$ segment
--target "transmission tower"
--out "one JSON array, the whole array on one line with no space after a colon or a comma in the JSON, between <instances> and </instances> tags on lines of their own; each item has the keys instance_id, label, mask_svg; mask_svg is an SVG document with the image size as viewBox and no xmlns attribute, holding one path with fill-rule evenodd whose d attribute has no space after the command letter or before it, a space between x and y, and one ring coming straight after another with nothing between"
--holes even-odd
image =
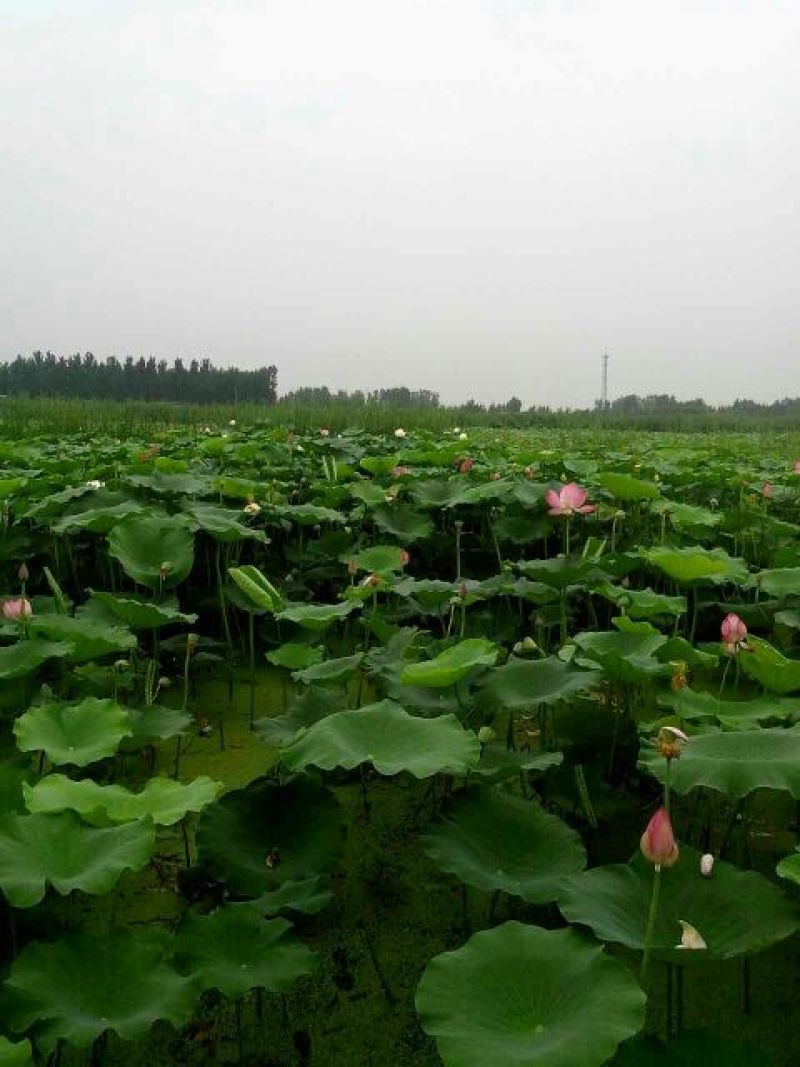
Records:
<instances>
[{"instance_id":1,"label":"transmission tower","mask_svg":"<svg viewBox=\"0 0 800 1067\"><path fill-rule=\"evenodd\" d=\"M601 386L602 408L604 411L608 409L608 368L609 356L607 352L604 352L602 359L602 373Z\"/></svg>"}]
</instances>

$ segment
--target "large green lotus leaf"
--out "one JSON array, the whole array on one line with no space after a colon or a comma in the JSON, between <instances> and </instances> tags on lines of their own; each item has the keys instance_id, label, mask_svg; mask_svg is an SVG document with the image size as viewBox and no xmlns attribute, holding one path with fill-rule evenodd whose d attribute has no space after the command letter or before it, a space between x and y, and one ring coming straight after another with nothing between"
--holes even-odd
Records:
<instances>
[{"instance_id":1,"label":"large green lotus leaf","mask_svg":"<svg viewBox=\"0 0 800 1067\"><path fill-rule=\"evenodd\" d=\"M252 906L265 916L273 916L285 911L307 914L319 914L333 899L333 893L329 886L327 878L319 876L314 876L296 882L288 881L276 889L268 891L252 902Z\"/></svg>"},{"instance_id":2,"label":"large green lotus leaf","mask_svg":"<svg viewBox=\"0 0 800 1067\"><path fill-rule=\"evenodd\" d=\"M800 595L800 566L791 568L781 568L762 570L753 579L753 584L769 595L778 598Z\"/></svg>"},{"instance_id":3,"label":"large green lotus leaf","mask_svg":"<svg viewBox=\"0 0 800 1067\"><path fill-rule=\"evenodd\" d=\"M194 558L194 535L183 516L163 518L150 513L144 516L134 516L119 523L111 530L108 539L108 553L119 561L128 576L140 584L152 589L171 588L181 583L190 573Z\"/></svg>"},{"instance_id":4,"label":"large green lotus leaf","mask_svg":"<svg viewBox=\"0 0 800 1067\"><path fill-rule=\"evenodd\" d=\"M688 687L659 695L659 703L671 709L681 718L689 722L714 719L727 729L746 729L773 722L793 722L800 718L800 700L766 695L744 701L724 700L714 693L696 691Z\"/></svg>"},{"instance_id":5,"label":"large green lotus leaf","mask_svg":"<svg viewBox=\"0 0 800 1067\"><path fill-rule=\"evenodd\" d=\"M544 811L539 804L500 790L480 788L470 789L457 796L446 811L442 820L430 826L422 838L426 852L440 869L455 876L468 885L485 892L500 890L531 903L545 903L555 900L562 879L583 869L586 863L586 853L578 834L557 817Z\"/></svg>"},{"instance_id":6,"label":"large green lotus leaf","mask_svg":"<svg viewBox=\"0 0 800 1067\"><path fill-rule=\"evenodd\" d=\"M266 658L272 664L294 671L300 671L322 662L324 655L324 649L319 646L298 642L288 642L267 653Z\"/></svg>"},{"instance_id":7,"label":"large green lotus leaf","mask_svg":"<svg viewBox=\"0 0 800 1067\"><path fill-rule=\"evenodd\" d=\"M778 876L794 883L800 885L800 849L796 848L795 853L789 855L779 862L776 867L776 872Z\"/></svg>"},{"instance_id":8,"label":"large green lotus leaf","mask_svg":"<svg viewBox=\"0 0 800 1067\"><path fill-rule=\"evenodd\" d=\"M582 654L580 662L590 661L600 665L606 674L621 681L635 683L654 676L669 676L672 669L669 664L663 663L655 656L668 640L663 634L648 631L643 633L607 631L578 633L573 639Z\"/></svg>"},{"instance_id":9,"label":"large green lotus leaf","mask_svg":"<svg viewBox=\"0 0 800 1067\"><path fill-rule=\"evenodd\" d=\"M5 1037L0 1036L0 1067L33 1067L32 1049L29 1040L24 1040L14 1044Z\"/></svg>"},{"instance_id":10,"label":"large green lotus leaf","mask_svg":"<svg viewBox=\"0 0 800 1067\"><path fill-rule=\"evenodd\" d=\"M0 886L13 907L28 908L42 901L49 883L62 896L77 889L95 896L110 892L125 870L139 870L147 863L155 847L153 822L141 820L124 826L98 829L83 825L79 817L70 811L47 815L13 815L5 817L0 824Z\"/></svg>"},{"instance_id":11,"label":"large green lotus leaf","mask_svg":"<svg viewBox=\"0 0 800 1067\"><path fill-rule=\"evenodd\" d=\"M439 609L445 604L449 603L458 588L458 584L436 579L427 579L417 580L407 577L396 582L391 588L392 593L404 598L409 597L415 600L426 609Z\"/></svg>"},{"instance_id":12,"label":"large green lotus leaf","mask_svg":"<svg viewBox=\"0 0 800 1067\"><path fill-rule=\"evenodd\" d=\"M75 704L52 703L34 706L14 722L13 728L19 750L24 751L43 751L54 765L69 764L82 767L115 754L123 738L131 736L133 732L127 712L112 700L88 697Z\"/></svg>"},{"instance_id":13,"label":"large green lotus leaf","mask_svg":"<svg viewBox=\"0 0 800 1067\"><path fill-rule=\"evenodd\" d=\"M627 501L654 500L660 496L660 489L656 483L638 478L628 474L615 472L604 472L593 475L592 481L608 492L618 500Z\"/></svg>"},{"instance_id":14,"label":"large green lotus leaf","mask_svg":"<svg viewBox=\"0 0 800 1067\"><path fill-rule=\"evenodd\" d=\"M498 710L523 710L530 709L540 704L553 705L563 700L569 700L577 694L588 692L600 684L599 671L580 670L554 656L538 660L527 660L512 657L507 663L488 672L478 684L478 701L481 708Z\"/></svg>"},{"instance_id":15,"label":"large green lotus leaf","mask_svg":"<svg viewBox=\"0 0 800 1067\"><path fill-rule=\"evenodd\" d=\"M697 546L688 546L680 548L663 545L647 549L640 549L640 553L648 562L679 583L702 582L744 584L748 577L747 567L743 560L731 557L721 548L707 549Z\"/></svg>"},{"instance_id":16,"label":"large green lotus leaf","mask_svg":"<svg viewBox=\"0 0 800 1067\"><path fill-rule=\"evenodd\" d=\"M143 514L145 510L140 504L130 500L126 500L115 504L101 505L63 516L52 524L52 532L59 536L75 532L79 530L86 530L94 533L107 534L117 523L130 517Z\"/></svg>"},{"instance_id":17,"label":"large green lotus leaf","mask_svg":"<svg viewBox=\"0 0 800 1067\"><path fill-rule=\"evenodd\" d=\"M76 812L87 822L97 825L124 823L148 817L157 825L174 825L189 812L200 812L218 798L223 784L205 776L201 776L186 784L170 778L152 777L141 792L135 793L118 784L101 785L90 779L76 781L59 774L51 774L41 779L35 786L22 785L27 809L33 813L51 813L69 810Z\"/></svg>"},{"instance_id":18,"label":"large green lotus leaf","mask_svg":"<svg viewBox=\"0 0 800 1067\"><path fill-rule=\"evenodd\" d=\"M5 647L0 647L0 681L7 681L25 676L34 672L46 661L53 658L65 658L73 652L75 647L73 643L66 641L27 640Z\"/></svg>"},{"instance_id":19,"label":"large green lotus leaf","mask_svg":"<svg viewBox=\"0 0 800 1067\"><path fill-rule=\"evenodd\" d=\"M189 1019L197 997L192 980L180 976L167 962L166 938L148 928L115 928L101 935L82 932L69 934L55 943L30 942L15 961L2 993L3 1015L10 1028L17 1033L32 1029L37 1043L47 1052L60 1040L84 1049L109 1029L127 1041L143 1037L156 1020L166 1020L179 1027Z\"/></svg>"},{"instance_id":20,"label":"large green lotus leaf","mask_svg":"<svg viewBox=\"0 0 800 1067\"><path fill-rule=\"evenodd\" d=\"M406 771L418 778L426 778L438 773L463 774L476 765L480 756L480 744L475 734L464 729L452 714L424 720L410 715L396 703L386 700L360 709L335 712L301 732L281 753L282 763L291 769L299 771L313 765L325 771L339 766L348 770L365 763L371 763L380 774L393 775Z\"/></svg>"},{"instance_id":21,"label":"large green lotus leaf","mask_svg":"<svg viewBox=\"0 0 800 1067\"><path fill-rule=\"evenodd\" d=\"M186 733L193 721L192 716L178 708L171 708L156 704L136 708L126 708L129 718L132 731L130 744L147 743L157 740L168 740Z\"/></svg>"},{"instance_id":22,"label":"large green lotus leaf","mask_svg":"<svg viewBox=\"0 0 800 1067\"><path fill-rule=\"evenodd\" d=\"M230 792L203 813L197 827L196 840L200 857L215 877L226 883L232 892L245 896L257 897L290 881L299 881L328 870L337 862L343 846L344 830L343 813L333 793L312 776L302 775L282 784L259 778L245 789ZM266 862L272 856L271 866Z\"/></svg>"},{"instance_id":23,"label":"large green lotus leaf","mask_svg":"<svg viewBox=\"0 0 800 1067\"><path fill-rule=\"evenodd\" d=\"M366 571L379 574L401 571L405 565L405 557L403 548L390 545L374 545L359 552L349 557L345 562L352 562L361 571Z\"/></svg>"},{"instance_id":24,"label":"large green lotus leaf","mask_svg":"<svg viewBox=\"0 0 800 1067\"><path fill-rule=\"evenodd\" d=\"M136 474L128 475L126 480L135 487L142 488L152 491L159 495L180 496L193 496L209 494L213 489L213 481L209 476L181 471L166 472L158 469L152 474Z\"/></svg>"},{"instance_id":25,"label":"large green lotus leaf","mask_svg":"<svg viewBox=\"0 0 800 1067\"><path fill-rule=\"evenodd\" d=\"M349 492L358 500L370 507L375 507L384 503L386 496L386 491L384 487L368 480L352 483L347 487Z\"/></svg>"},{"instance_id":26,"label":"large green lotus leaf","mask_svg":"<svg viewBox=\"0 0 800 1067\"><path fill-rule=\"evenodd\" d=\"M785 657L772 645L760 638L750 636L747 643L748 647L740 653L740 661L746 673L760 682L768 691L782 695L800 691L800 660L792 660Z\"/></svg>"},{"instance_id":27,"label":"large green lotus leaf","mask_svg":"<svg viewBox=\"0 0 800 1067\"><path fill-rule=\"evenodd\" d=\"M363 652L354 655L326 660L293 673L293 680L307 684L341 684L359 668L364 657Z\"/></svg>"},{"instance_id":28,"label":"large green lotus leaf","mask_svg":"<svg viewBox=\"0 0 800 1067\"><path fill-rule=\"evenodd\" d=\"M207 533L216 540L223 542L232 542L242 540L266 541L266 536L262 530L247 526L241 522L242 512L236 511L205 503L194 503L183 508L184 512L189 518L193 527Z\"/></svg>"},{"instance_id":29,"label":"large green lotus leaf","mask_svg":"<svg viewBox=\"0 0 800 1067\"><path fill-rule=\"evenodd\" d=\"M785 791L800 800L800 727L729 731L705 734L695 737L684 747L680 760L673 762L670 787L681 795L701 786L715 790L730 797L741 798L761 787ZM666 762L656 748L640 751L640 764L663 783L666 775Z\"/></svg>"},{"instance_id":30,"label":"large green lotus leaf","mask_svg":"<svg viewBox=\"0 0 800 1067\"><path fill-rule=\"evenodd\" d=\"M538 559L518 562L516 566L519 571L534 581L551 587L558 590L565 590L571 586L595 580L599 581L606 580L608 576L591 561L578 557L558 557L549 559Z\"/></svg>"},{"instance_id":31,"label":"large green lotus leaf","mask_svg":"<svg viewBox=\"0 0 800 1067\"><path fill-rule=\"evenodd\" d=\"M330 508L308 503L289 505L282 505L273 509L276 514L302 526L316 526L324 523L339 524L345 523L346 517L340 512Z\"/></svg>"},{"instance_id":32,"label":"large green lotus leaf","mask_svg":"<svg viewBox=\"0 0 800 1067\"><path fill-rule=\"evenodd\" d=\"M680 843L680 858L673 868L662 868L660 896L652 943L656 952L681 963L702 952L703 958L731 958L757 952L792 935L800 926L800 908L777 886L754 871L745 871L718 859L711 878L704 878L700 872L700 852ZM558 899L559 908L568 921L590 927L599 939L643 950L655 867L638 852L628 864L615 864L593 868L564 880ZM692 951L675 948L681 943L681 920L690 923L704 939L708 949Z\"/></svg>"},{"instance_id":33,"label":"large green lotus leaf","mask_svg":"<svg viewBox=\"0 0 800 1067\"><path fill-rule=\"evenodd\" d=\"M634 619L648 619L666 615L679 616L687 611L687 599L682 596L669 596L657 593L648 587L643 590L628 589L605 582L597 587L596 591L605 598L625 609L627 615Z\"/></svg>"},{"instance_id":34,"label":"large green lotus leaf","mask_svg":"<svg viewBox=\"0 0 800 1067\"><path fill-rule=\"evenodd\" d=\"M72 617L60 614L36 615L31 620L29 626L31 636L38 639L69 642L72 648L67 658L72 662L83 663L109 655L125 653L136 646L136 638L126 626L111 626L105 621L87 617Z\"/></svg>"},{"instance_id":35,"label":"large green lotus leaf","mask_svg":"<svg viewBox=\"0 0 800 1067\"><path fill-rule=\"evenodd\" d=\"M291 935L291 923L284 918L264 919L252 904L226 904L210 915L189 914L181 925L176 936L176 962L180 971L190 977L199 991L214 989L231 998L241 997L253 988L285 993L299 977L312 973L317 964L317 955Z\"/></svg>"},{"instance_id":36,"label":"large green lotus leaf","mask_svg":"<svg viewBox=\"0 0 800 1067\"><path fill-rule=\"evenodd\" d=\"M695 648L688 640L680 636L673 636L668 639L656 653L656 658L663 663L673 663L677 661L683 662L689 666L710 669L717 667L720 657L714 652L706 651ZM711 644L711 648L719 647Z\"/></svg>"},{"instance_id":37,"label":"large green lotus leaf","mask_svg":"<svg viewBox=\"0 0 800 1067\"><path fill-rule=\"evenodd\" d=\"M460 477L446 480L431 478L420 480L416 480L410 488L410 494L417 504L423 507L437 510L454 506L463 503L468 486L466 480Z\"/></svg>"},{"instance_id":38,"label":"large green lotus leaf","mask_svg":"<svg viewBox=\"0 0 800 1067\"><path fill-rule=\"evenodd\" d=\"M663 511L667 513L671 524L674 528L680 531L690 532L699 530L702 537L702 530L708 531L720 525L722 514L700 506L670 501L664 501ZM655 510L662 511L661 507Z\"/></svg>"},{"instance_id":39,"label":"large green lotus leaf","mask_svg":"<svg viewBox=\"0 0 800 1067\"><path fill-rule=\"evenodd\" d=\"M156 603L131 594L121 595L90 590L93 600L103 605L109 613L135 630L152 630L174 624L192 624L197 621L197 614L183 614L179 609L177 601Z\"/></svg>"},{"instance_id":40,"label":"large green lotus leaf","mask_svg":"<svg viewBox=\"0 0 800 1067\"><path fill-rule=\"evenodd\" d=\"M411 544L417 541L426 539L431 536L434 528L432 520L412 507L399 504L389 506L383 505L375 510L372 517L376 525L382 532L392 535L405 544ZM383 494L380 490L380 501L383 502Z\"/></svg>"},{"instance_id":41,"label":"large green lotus leaf","mask_svg":"<svg viewBox=\"0 0 800 1067\"><path fill-rule=\"evenodd\" d=\"M623 1044L608 1067L771 1067L774 1061L766 1056L763 1049L724 1038L706 1031L685 1031L675 1038L671 1038L667 1045L652 1037L638 1037Z\"/></svg>"},{"instance_id":42,"label":"large green lotus leaf","mask_svg":"<svg viewBox=\"0 0 800 1067\"><path fill-rule=\"evenodd\" d=\"M341 602L337 604L289 604L280 612L276 615L277 619L290 621L312 632L322 632L335 622L343 619L361 607L360 603L351 600Z\"/></svg>"},{"instance_id":43,"label":"large green lotus leaf","mask_svg":"<svg viewBox=\"0 0 800 1067\"><path fill-rule=\"evenodd\" d=\"M424 1030L435 1039L444 1067L598 1067L608 1061L619 1043L637 1033L644 1024L646 998L632 974L621 964L606 955L601 947L572 929L548 930L509 921L501 926L475 934L461 949L439 955L429 962L417 989L416 1006Z\"/></svg>"},{"instance_id":44,"label":"large green lotus leaf","mask_svg":"<svg viewBox=\"0 0 800 1067\"><path fill-rule=\"evenodd\" d=\"M563 752L532 751L508 749L505 743L493 742L482 745L480 762L469 774L476 777L486 785L497 784L519 776L522 772L543 773L554 767L560 766L563 761Z\"/></svg>"},{"instance_id":45,"label":"large green lotus leaf","mask_svg":"<svg viewBox=\"0 0 800 1067\"><path fill-rule=\"evenodd\" d=\"M498 648L494 643L484 638L468 638L446 649L430 660L406 665L401 672L400 680L403 685L418 686L429 688L441 688L455 684L465 678L470 671L479 666L492 666L497 660Z\"/></svg>"}]
</instances>

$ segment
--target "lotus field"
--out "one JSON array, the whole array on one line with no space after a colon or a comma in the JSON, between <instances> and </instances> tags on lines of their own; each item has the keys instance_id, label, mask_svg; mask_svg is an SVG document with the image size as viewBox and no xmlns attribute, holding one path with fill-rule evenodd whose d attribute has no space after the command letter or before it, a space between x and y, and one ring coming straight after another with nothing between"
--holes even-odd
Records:
<instances>
[{"instance_id":1,"label":"lotus field","mask_svg":"<svg viewBox=\"0 0 800 1067\"><path fill-rule=\"evenodd\" d=\"M0 441L1 556L0 685L0 1064L220 1064L445 1067L773 1067L800 1063L800 888L800 639L800 439L765 435L401 429L295 434L273 426L164 429L138 439L75 433Z\"/></svg>"}]
</instances>

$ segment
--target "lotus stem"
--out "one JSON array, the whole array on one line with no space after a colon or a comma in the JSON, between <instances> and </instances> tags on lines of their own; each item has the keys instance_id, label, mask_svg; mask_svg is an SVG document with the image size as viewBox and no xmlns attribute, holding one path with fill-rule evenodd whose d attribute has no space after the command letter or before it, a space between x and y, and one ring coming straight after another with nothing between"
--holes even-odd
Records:
<instances>
[{"instance_id":1,"label":"lotus stem","mask_svg":"<svg viewBox=\"0 0 800 1067\"><path fill-rule=\"evenodd\" d=\"M658 909L660 891L661 871L661 865L657 864L655 868L647 925L645 935L643 956L640 973L640 981L643 985L646 979L651 950L653 936Z\"/></svg>"},{"instance_id":2,"label":"lotus stem","mask_svg":"<svg viewBox=\"0 0 800 1067\"><path fill-rule=\"evenodd\" d=\"M255 659L255 643L254 612L248 612L248 626L249 648L250 667L249 722L251 731L253 728L255 713L255 686L256 682Z\"/></svg>"}]
</instances>

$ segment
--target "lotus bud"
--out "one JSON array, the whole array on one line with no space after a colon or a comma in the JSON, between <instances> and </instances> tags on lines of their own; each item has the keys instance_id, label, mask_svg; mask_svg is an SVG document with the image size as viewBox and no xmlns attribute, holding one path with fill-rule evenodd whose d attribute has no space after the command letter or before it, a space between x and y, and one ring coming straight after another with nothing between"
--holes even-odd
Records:
<instances>
[{"instance_id":1,"label":"lotus bud","mask_svg":"<svg viewBox=\"0 0 800 1067\"><path fill-rule=\"evenodd\" d=\"M459 440L464 441L468 440L468 436L466 432L461 432L459 435Z\"/></svg>"},{"instance_id":2,"label":"lotus bud","mask_svg":"<svg viewBox=\"0 0 800 1067\"><path fill-rule=\"evenodd\" d=\"M472 469L474 465L474 460L470 457L468 457L462 461L459 466L459 474L466 475Z\"/></svg>"},{"instance_id":3,"label":"lotus bud","mask_svg":"<svg viewBox=\"0 0 800 1067\"><path fill-rule=\"evenodd\" d=\"M230 421L229 419L229 425L233 427L234 426L236 425L236 421L235 419L231 419Z\"/></svg>"},{"instance_id":4,"label":"lotus bud","mask_svg":"<svg viewBox=\"0 0 800 1067\"><path fill-rule=\"evenodd\" d=\"M187 634L187 655L191 656L199 642L199 636L195 633L191 632Z\"/></svg>"},{"instance_id":5,"label":"lotus bud","mask_svg":"<svg viewBox=\"0 0 800 1067\"><path fill-rule=\"evenodd\" d=\"M6 620L16 622L23 622L29 618L32 614L32 608L29 600L24 597L5 600L2 608L3 616Z\"/></svg>"},{"instance_id":6,"label":"lotus bud","mask_svg":"<svg viewBox=\"0 0 800 1067\"><path fill-rule=\"evenodd\" d=\"M715 860L713 854L707 853L702 856L700 862L700 873L705 878L709 878L712 876Z\"/></svg>"},{"instance_id":7,"label":"lotus bud","mask_svg":"<svg viewBox=\"0 0 800 1067\"><path fill-rule=\"evenodd\" d=\"M726 654L732 655L739 651L739 649L745 646L748 631L746 625L742 619L734 613L729 613L722 622L720 631Z\"/></svg>"},{"instance_id":8,"label":"lotus bud","mask_svg":"<svg viewBox=\"0 0 800 1067\"><path fill-rule=\"evenodd\" d=\"M681 942L675 948L681 950L702 950L707 949L707 945L703 937L695 927L683 920L678 920L682 928Z\"/></svg>"},{"instance_id":9,"label":"lotus bud","mask_svg":"<svg viewBox=\"0 0 800 1067\"><path fill-rule=\"evenodd\" d=\"M330 436L330 432L329 429L325 428L320 428L319 433L321 437L326 438Z\"/></svg>"},{"instance_id":10,"label":"lotus bud","mask_svg":"<svg viewBox=\"0 0 800 1067\"><path fill-rule=\"evenodd\" d=\"M488 743L495 739L496 735L495 731L490 726L483 726L478 731L478 739L483 744Z\"/></svg>"},{"instance_id":11,"label":"lotus bud","mask_svg":"<svg viewBox=\"0 0 800 1067\"><path fill-rule=\"evenodd\" d=\"M159 571L159 577L161 581L165 580L172 569L172 563L169 561L164 561L160 564Z\"/></svg>"},{"instance_id":12,"label":"lotus bud","mask_svg":"<svg viewBox=\"0 0 800 1067\"><path fill-rule=\"evenodd\" d=\"M496 481L500 480L501 476L500 472L496 471L492 471L490 475L490 481Z\"/></svg>"},{"instance_id":13,"label":"lotus bud","mask_svg":"<svg viewBox=\"0 0 800 1067\"><path fill-rule=\"evenodd\" d=\"M460 427L454 427L453 431L453 434L458 434L462 431Z\"/></svg>"},{"instance_id":14,"label":"lotus bud","mask_svg":"<svg viewBox=\"0 0 800 1067\"><path fill-rule=\"evenodd\" d=\"M764 499L768 499L772 498L773 494L773 488L772 484L768 480L762 485L762 495Z\"/></svg>"},{"instance_id":15,"label":"lotus bud","mask_svg":"<svg viewBox=\"0 0 800 1067\"><path fill-rule=\"evenodd\" d=\"M30 576L28 568L24 561L19 566L17 574L18 580L22 583L26 583Z\"/></svg>"},{"instance_id":16,"label":"lotus bud","mask_svg":"<svg viewBox=\"0 0 800 1067\"><path fill-rule=\"evenodd\" d=\"M640 849L647 860L655 865L656 869L673 866L679 859L679 848L674 836L670 820L665 808L660 807L652 817L640 840Z\"/></svg>"},{"instance_id":17,"label":"lotus bud","mask_svg":"<svg viewBox=\"0 0 800 1067\"><path fill-rule=\"evenodd\" d=\"M349 575L353 576L357 573L358 569L358 565L354 560L350 560L347 565L347 570Z\"/></svg>"},{"instance_id":18,"label":"lotus bud","mask_svg":"<svg viewBox=\"0 0 800 1067\"><path fill-rule=\"evenodd\" d=\"M411 557L409 552L405 549L400 549L400 562L403 567L407 566L410 561Z\"/></svg>"},{"instance_id":19,"label":"lotus bud","mask_svg":"<svg viewBox=\"0 0 800 1067\"><path fill-rule=\"evenodd\" d=\"M458 592L459 598L464 599L468 596L468 588L466 583L462 582L459 587Z\"/></svg>"},{"instance_id":20,"label":"lotus bud","mask_svg":"<svg viewBox=\"0 0 800 1067\"><path fill-rule=\"evenodd\" d=\"M798 459L794 461L793 469L795 474L800 474L800 459Z\"/></svg>"}]
</instances>

